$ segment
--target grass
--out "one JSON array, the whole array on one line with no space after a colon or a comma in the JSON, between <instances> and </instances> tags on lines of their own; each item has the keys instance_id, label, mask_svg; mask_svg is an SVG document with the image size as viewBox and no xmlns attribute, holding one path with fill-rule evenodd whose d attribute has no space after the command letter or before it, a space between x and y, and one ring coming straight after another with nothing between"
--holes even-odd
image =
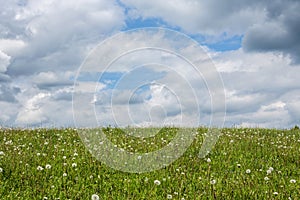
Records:
<instances>
[{"instance_id":1,"label":"grass","mask_svg":"<svg viewBox=\"0 0 300 200\"><path fill-rule=\"evenodd\" d=\"M241 129L236 128L222 129L222 134L215 147L207 157L200 159L198 155L207 128L199 128L197 137L192 144L182 156L170 165L160 170L139 174L122 172L114 170L94 158L85 147L78 134L76 129L0 129L0 199L91 199L92 195L96 194L102 199L221 199L300 199L300 130L250 129ZM131 152L147 152L156 150L164 146L176 136L176 128L164 128L156 135L146 138L137 138L133 136L125 136L120 129L108 128L103 130L109 139L121 148Z\"/></svg>"}]
</instances>

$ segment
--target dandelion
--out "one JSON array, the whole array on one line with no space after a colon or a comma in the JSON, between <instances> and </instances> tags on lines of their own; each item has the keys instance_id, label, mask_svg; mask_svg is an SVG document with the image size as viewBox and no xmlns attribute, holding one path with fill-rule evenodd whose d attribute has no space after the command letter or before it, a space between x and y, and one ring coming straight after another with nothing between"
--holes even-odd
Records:
<instances>
[{"instance_id":1,"label":"dandelion","mask_svg":"<svg viewBox=\"0 0 300 200\"><path fill-rule=\"evenodd\" d=\"M77 164L76 163L72 163L72 167L77 167Z\"/></svg>"},{"instance_id":2,"label":"dandelion","mask_svg":"<svg viewBox=\"0 0 300 200\"><path fill-rule=\"evenodd\" d=\"M67 173L63 173L63 177L66 177L67 175Z\"/></svg>"},{"instance_id":3,"label":"dandelion","mask_svg":"<svg viewBox=\"0 0 300 200\"><path fill-rule=\"evenodd\" d=\"M272 171L269 169L267 170L267 174L271 174Z\"/></svg>"},{"instance_id":4,"label":"dandelion","mask_svg":"<svg viewBox=\"0 0 300 200\"><path fill-rule=\"evenodd\" d=\"M270 179L267 177L265 177L264 180L267 181Z\"/></svg>"},{"instance_id":5,"label":"dandelion","mask_svg":"<svg viewBox=\"0 0 300 200\"><path fill-rule=\"evenodd\" d=\"M97 194L93 194L91 197L92 200L99 200L100 199L98 195Z\"/></svg>"},{"instance_id":6,"label":"dandelion","mask_svg":"<svg viewBox=\"0 0 300 200\"><path fill-rule=\"evenodd\" d=\"M269 170L272 171L275 169L273 167L269 167Z\"/></svg>"},{"instance_id":7,"label":"dandelion","mask_svg":"<svg viewBox=\"0 0 300 200\"><path fill-rule=\"evenodd\" d=\"M278 195L278 192L273 192L274 195Z\"/></svg>"},{"instance_id":8,"label":"dandelion","mask_svg":"<svg viewBox=\"0 0 300 200\"><path fill-rule=\"evenodd\" d=\"M45 168L47 169L51 169L51 165L50 164L46 164Z\"/></svg>"},{"instance_id":9,"label":"dandelion","mask_svg":"<svg viewBox=\"0 0 300 200\"><path fill-rule=\"evenodd\" d=\"M167 197L167 199L172 199L172 195L170 194L168 194Z\"/></svg>"},{"instance_id":10,"label":"dandelion","mask_svg":"<svg viewBox=\"0 0 300 200\"><path fill-rule=\"evenodd\" d=\"M162 183L158 180L155 180L154 183L156 185L160 185Z\"/></svg>"},{"instance_id":11,"label":"dandelion","mask_svg":"<svg viewBox=\"0 0 300 200\"><path fill-rule=\"evenodd\" d=\"M216 185L216 180L214 179L210 181L210 184L214 185L215 183Z\"/></svg>"},{"instance_id":12,"label":"dandelion","mask_svg":"<svg viewBox=\"0 0 300 200\"><path fill-rule=\"evenodd\" d=\"M44 168L40 166L39 167L38 165L37 170L42 171Z\"/></svg>"},{"instance_id":13,"label":"dandelion","mask_svg":"<svg viewBox=\"0 0 300 200\"><path fill-rule=\"evenodd\" d=\"M1 156L5 155L3 151L0 151L0 156Z\"/></svg>"},{"instance_id":14,"label":"dandelion","mask_svg":"<svg viewBox=\"0 0 300 200\"><path fill-rule=\"evenodd\" d=\"M250 168L249 170L248 168L246 171L247 174L250 174L251 172Z\"/></svg>"},{"instance_id":15,"label":"dandelion","mask_svg":"<svg viewBox=\"0 0 300 200\"><path fill-rule=\"evenodd\" d=\"M63 159L66 159L66 156L63 156Z\"/></svg>"},{"instance_id":16,"label":"dandelion","mask_svg":"<svg viewBox=\"0 0 300 200\"><path fill-rule=\"evenodd\" d=\"M242 166L239 164L237 164L237 167L240 168Z\"/></svg>"},{"instance_id":17,"label":"dandelion","mask_svg":"<svg viewBox=\"0 0 300 200\"><path fill-rule=\"evenodd\" d=\"M211 161L211 159L209 158L207 158L207 162L210 163Z\"/></svg>"},{"instance_id":18,"label":"dandelion","mask_svg":"<svg viewBox=\"0 0 300 200\"><path fill-rule=\"evenodd\" d=\"M291 179L290 182L291 183L296 183L296 180L295 179Z\"/></svg>"},{"instance_id":19,"label":"dandelion","mask_svg":"<svg viewBox=\"0 0 300 200\"><path fill-rule=\"evenodd\" d=\"M1 169L0 167L0 173L4 172L3 171L2 167Z\"/></svg>"},{"instance_id":20,"label":"dandelion","mask_svg":"<svg viewBox=\"0 0 300 200\"><path fill-rule=\"evenodd\" d=\"M137 159L140 160L141 160L142 156L138 156Z\"/></svg>"}]
</instances>

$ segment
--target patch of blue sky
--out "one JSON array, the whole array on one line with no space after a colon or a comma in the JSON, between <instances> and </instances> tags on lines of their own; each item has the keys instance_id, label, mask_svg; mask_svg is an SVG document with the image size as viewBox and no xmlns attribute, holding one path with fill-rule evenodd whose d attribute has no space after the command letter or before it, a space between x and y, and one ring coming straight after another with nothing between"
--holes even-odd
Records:
<instances>
[{"instance_id":1,"label":"patch of blue sky","mask_svg":"<svg viewBox=\"0 0 300 200\"><path fill-rule=\"evenodd\" d=\"M237 35L230 38L216 42L217 43L205 43L201 44L204 45L208 47L209 49L220 52L236 50L240 49L242 46L242 40L243 36L239 36Z\"/></svg>"},{"instance_id":2,"label":"patch of blue sky","mask_svg":"<svg viewBox=\"0 0 300 200\"><path fill-rule=\"evenodd\" d=\"M124 31L141 28L154 27L160 27L169 28L175 30L179 28L173 27L169 25L161 19L159 18L143 18L139 17L135 19L129 18L126 19L126 27L124 27L123 31Z\"/></svg>"},{"instance_id":3,"label":"patch of blue sky","mask_svg":"<svg viewBox=\"0 0 300 200\"><path fill-rule=\"evenodd\" d=\"M207 46L211 50L220 52L236 50L242 47L242 40L243 36L239 35L237 35L230 37L226 37L214 42L208 41L206 36L201 34L189 34L185 32L178 27L171 26L162 20L158 18L149 18L145 19L139 18L137 19L130 19L126 20L126 24L127 24L126 28L123 29L123 31L139 28L150 27L162 27L171 29L177 31L182 32L188 36L193 39L201 45Z\"/></svg>"},{"instance_id":4,"label":"patch of blue sky","mask_svg":"<svg viewBox=\"0 0 300 200\"><path fill-rule=\"evenodd\" d=\"M129 15L130 10L135 9L130 7L129 7L124 4L119 0L117 0L118 5L122 7L124 10L127 17L125 20L126 26L121 30L124 31L141 28L152 27L160 27L169 28L175 30L180 31L180 29L179 27L171 26L163 20L161 18L157 17L143 18L139 16L135 18L130 17L130 13Z\"/></svg>"},{"instance_id":5,"label":"patch of blue sky","mask_svg":"<svg viewBox=\"0 0 300 200\"><path fill-rule=\"evenodd\" d=\"M241 48L242 47L242 43L243 35L239 35L229 36L225 33L224 33L220 36L208 36L200 34L193 34L189 35L190 37L201 45L208 47L209 49L214 51L221 52L236 50ZM209 38L213 38L214 39L209 39Z\"/></svg>"}]
</instances>

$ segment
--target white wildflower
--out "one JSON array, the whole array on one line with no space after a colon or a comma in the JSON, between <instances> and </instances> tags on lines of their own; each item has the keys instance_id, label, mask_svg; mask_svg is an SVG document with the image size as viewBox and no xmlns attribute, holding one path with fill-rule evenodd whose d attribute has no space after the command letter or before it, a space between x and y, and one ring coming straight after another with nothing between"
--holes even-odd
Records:
<instances>
[{"instance_id":1,"label":"white wildflower","mask_svg":"<svg viewBox=\"0 0 300 200\"><path fill-rule=\"evenodd\" d=\"M47 169L51 169L51 165L50 164L46 164L45 168Z\"/></svg>"},{"instance_id":2,"label":"white wildflower","mask_svg":"<svg viewBox=\"0 0 300 200\"><path fill-rule=\"evenodd\" d=\"M99 196L97 194L93 194L91 197L92 200L100 200Z\"/></svg>"},{"instance_id":3,"label":"white wildflower","mask_svg":"<svg viewBox=\"0 0 300 200\"><path fill-rule=\"evenodd\" d=\"M290 182L291 183L296 183L296 180L295 179L291 179Z\"/></svg>"},{"instance_id":4,"label":"white wildflower","mask_svg":"<svg viewBox=\"0 0 300 200\"><path fill-rule=\"evenodd\" d=\"M156 185L160 185L162 183L158 180L155 180L154 183Z\"/></svg>"}]
</instances>

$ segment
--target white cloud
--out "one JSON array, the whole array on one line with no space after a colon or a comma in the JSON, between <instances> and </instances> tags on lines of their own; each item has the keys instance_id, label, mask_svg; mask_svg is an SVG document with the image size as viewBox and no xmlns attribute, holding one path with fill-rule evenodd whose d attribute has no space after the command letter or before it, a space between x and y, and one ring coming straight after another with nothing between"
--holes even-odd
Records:
<instances>
[{"instance_id":1,"label":"white cloud","mask_svg":"<svg viewBox=\"0 0 300 200\"><path fill-rule=\"evenodd\" d=\"M50 94L48 93L38 93L30 99L24 104L24 106L20 111L17 116L16 121L17 124L28 125L33 125L44 122L49 119L45 115L43 108L43 104L45 104L44 99L45 101L45 98L50 96Z\"/></svg>"},{"instance_id":2,"label":"white cloud","mask_svg":"<svg viewBox=\"0 0 300 200\"><path fill-rule=\"evenodd\" d=\"M11 57L4 53L0 50L0 73L2 73L6 72L7 68L10 63L10 59Z\"/></svg>"},{"instance_id":3,"label":"white cloud","mask_svg":"<svg viewBox=\"0 0 300 200\"><path fill-rule=\"evenodd\" d=\"M251 25L264 19L265 13L262 7L254 6L258 2L232 1L222 2L214 0L212 1L186 0L180 0L172 1L174 0L161 1L157 0L151 1L127 0L121 0L127 6L135 9L134 13L144 18L149 18L154 17L162 19L173 26L177 26L191 33L199 33L213 35L218 35L227 32L233 34L242 34Z\"/></svg>"},{"instance_id":4,"label":"white cloud","mask_svg":"<svg viewBox=\"0 0 300 200\"><path fill-rule=\"evenodd\" d=\"M15 15L18 19L10 19L12 23L24 28L20 37L26 42L26 45L14 60L9 70L10 74L30 74L33 72L40 72L52 70L75 70L80 64L86 54L87 48L94 43L101 41L104 37L113 33L124 26L124 16L123 9L117 6L113 1L103 0L98 1L94 0L82 1L84 0L74 2L70 1L60 1L54 0L52 1L30 1L25 5L18 9L13 5L6 9L15 9Z\"/></svg>"},{"instance_id":5,"label":"white cloud","mask_svg":"<svg viewBox=\"0 0 300 200\"><path fill-rule=\"evenodd\" d=\"M7 39L0 39L0 51L1 51L9 55L14 55L20 50L26 46L25 42L23 40Z\"/></svg>"},{"instance_id":6,"label":"white cloud","mask_svg":"<svg viewBox=\"0 0 300 200\"><path fill-rule=\"evenodd\" d=\"M221 42L225 39L234 35L245 35L242 48L237 50L224 52L211 52L207 49L223 79L227 95L227 118L226 125L238 124L243 126L286 127L299 123L300 114L299 105L300 66L297 62L299 47L298 9L300 4L295 1L285 1L278 0L271 4L261 1L231 0L227 2L213 1L182 0L152 1L120 0L129 8L128 13L117 2L108 0L89 0L69 1L47 0L43 1L34 0L30 1L2 1L0 16L0 105L1 112L0 124L17 125L55 124L58 126L73 125L72 104L73 80L77 69L91 48L107 37L125 27L125 21L139 18L146 19L160 19L167 23L167 27L174 26L193 35L204 37L206 43ZM197 63L202 63L200 71L204 78L179 57L166 51L143 50L129 53L118 59L106 72L120 72L125 74L118 87L114 89L113 111L109 106L113 81L108 80L104 83L98 83L97 92L95 80L80 81L75 85L78 99L78 113L82 112L80 122L87 126L96 124L95 114L99 123L114 124L116 119L121 124L135 123L141 125L155 123L178 123L184 118L185 122L198 121L196 112L199 104L200 112L200 123L209 124L212 104L211 97L220 87L213 84L216 79L215 71L209 69L210 58L204 53L194 54L196 46L170 34L167 38L161 33L151 35L137 34L129 34L107 45L106 54L99 54L95 63L87 71L94 73L102 72L100 64L112 59L120 52L141 46L152 45L167 49L172 48L180 48L180 53ZM139 94L133 92L136 86L159 79L160 86L154 84ZM148 70L132 73L133 69L147 63ZM215 106L222 105L223 98L216 97L214 102ZM195 102L192 89L196 92L199 102ZM171 45L164 37L175 42ZM221 106L214 111L223 111ZM100 91L101 95L93 95ZM206 87L209 82L211 87ZM111 111L115 112L115 118ZM131 97L132 102L128 103Z\"/></svg>"},{"instance_id":7,"label":"white cloud","mask_svg":"<svg viewBox=\"0 0 300 200\"><path fill-rule=\"evenodd\" d=\"M290 58L279 53L263 52L255 52L250 53L239 50L222 53L215 53L211 54L216 65L222 75L226 90L227 114L227 125L240 124L244 126L277 127L288 127L293 125L296 121L299 111L293 105L298 102L296 92L300 82L298 75L300 72L300 66L290 66Z\"/></svg>"}]
</instances>

